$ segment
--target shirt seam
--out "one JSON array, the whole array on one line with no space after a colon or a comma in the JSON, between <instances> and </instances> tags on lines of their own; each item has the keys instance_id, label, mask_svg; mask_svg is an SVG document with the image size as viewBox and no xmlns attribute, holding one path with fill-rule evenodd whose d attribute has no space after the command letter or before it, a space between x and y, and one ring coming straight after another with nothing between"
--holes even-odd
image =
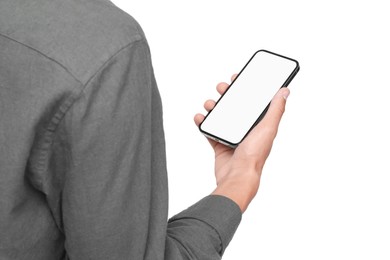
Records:
<instances>
[{"instance_id":1,"label":"shirt seam","mask_svg":"<svg viewBox=\"0 0 390 260\"><path fill-rule=\"evenodd\" d=\"M84 93L83 92L89 83L105 66L115 57L121 52L135 44L139 42L145 41L145 40L141 35L137 34L138 35L135 35L133 40L127 44L120 48L105 61L101 66L96 69L95 73L92 74L87 80L85 84L84 83L80 93Z\"/></svg>"},{"instance_id":2,"label":"shirt seam","mask_svg":"<svg viewBox=\"0 0 390 260\"><path fill-rule=\"evenodd\" d=\"M41 173L46 173L48 169L47 168L47 159L49 155L49 152L53 143L53 140L56 135L56 131L58 127L67 113L70 109L83 94L90 82L102 69L106 67L108 63L120 53L126 49L139 42L146 41L139 33L133 37L133 40L120 48L108 58L106 60L89 78L84 84L76 78L70 73L79 84L71 90L71 94L64 100L50 120L48 124L43 128L44 133L45 131L41 146L37 150L38 156L37 154L36 170ZM40 181L41 188L47 182L46 178ZM64 66L57 62L53 58L48 57L49 59L54 61L64 67Z\"/></svg>"},{"instance_id":3,"label":"shirt seam","mask_svg":"<svg viewBox=\"0 0 390 260\"><path fill-rule=\"evenodd\" d=\"M13 38L1 32L0 31L0 36L1 36L12 41L24 46L31 50L35 51L36 52L44 57L57 64L61 67L75 80L82 85L83 83L74 75L72 73L67 67L55 59L51 57L39 50L27 44Z\"/></svg>"},{"instance_id":4,"label":"shirt seam","mask_svg":"<svg viewBox=\"0 0 390 260\"><path fill-rule=\"evenodd\" d=\"M40 185L45 186L47 182L47 174L48 169L47 164L47 160L50 153L51 148L53 144L53 141L56 135L56 131L61 122L66 116L67 113L71 108L83 94L89 83L105 66L120 53L126 49L130 47L139 42L145 42L144 38L138 35L137 39L132 41L121 48L108 58L96 71L86 82L80 89L77 93L72 93L63 103L60 107L57 112L50 121L50 125L53 124L53 130L45 129L48 135L47 140L48 141L44 140L44 145L40 151L42 152L42 155L37 158L39 159L38 166L39 166L38 171L45 174L40 175L46 178L42 179ZM57 210L60 205L57 200L49 211L53 212ZM60 231L62 232L62 228L58 222L54 221ZM62 109L63 105L65 107ZM57 122L52 122L55 120ZM60 200L60 197L57 198Z\"/></svg>"},{"instance_id":5,"label":"shirt seam","mask_svg":"<svg viewBox=\"0 0 390 260\"><path fill-rule=\"evenodd\" d=\"M70 103L67 108L62 114L62 115L56 123L55 124L57 128L63 117L65 117L68 111L78 99L82 96L90 82L100 71L104 68L105 68L108 63L121 52L135 44L139 42L142 42L143 40L142 38L138 38L122 47L116 52L107 59L92 75L86 82L85 84L82 84L82 86L78 92L73 95L72 95L68 98L70 98L75 95L74 99L71 99ZM56 132L56 128L55 127L52 132ZM65 104L68 102L66 101L63 103Z\"/></svg>"}]
</instances>

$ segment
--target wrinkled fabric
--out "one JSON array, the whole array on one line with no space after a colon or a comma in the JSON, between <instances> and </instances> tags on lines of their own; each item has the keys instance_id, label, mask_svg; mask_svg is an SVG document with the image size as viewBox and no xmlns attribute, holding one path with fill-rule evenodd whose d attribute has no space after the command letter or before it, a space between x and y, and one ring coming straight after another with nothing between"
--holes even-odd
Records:
<instances>
[{"instance_id":1,"label":"wrinkled fabric","mask_svg":"<svg viewBox=\"0 0 390 260\"><path fill-rule=\"evenodd\" d=\"M210 195L168 220L168 190L161 100L153 72L149 47L142 29L132 17L107 0L0 0L0 259L54 260L59 259L220 259L240 223L241 215L239 207L228 198Z\"/></svg>"}]
</instances>

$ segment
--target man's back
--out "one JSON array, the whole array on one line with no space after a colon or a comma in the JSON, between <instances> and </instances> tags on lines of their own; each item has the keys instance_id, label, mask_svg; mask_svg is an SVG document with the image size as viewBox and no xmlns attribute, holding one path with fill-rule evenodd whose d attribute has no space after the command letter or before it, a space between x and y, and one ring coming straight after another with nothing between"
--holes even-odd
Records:
<instances>
[{"instance_id":1,"label":"man's back","mask_svg":"<svg viewBox=\"0 0 390 260\"><path fill-rule=\"evenodd\" d=\"M71 147L71 141L65 140L68 135L76 142L85 142L84 146L97 145L93 135L101 131L110 131L105 122L99 122L99 118L105 120L104 110L108 112L115 111L109 99L104 99L103 92L130 96L132 90L120 90L114 85L101 90L98 82L104 82L110 70L116 66L108 63L119 63L115 55L126 55L135 62L139 61L136 56L138 51L130 45L138 45L143 53L147 50L143 34L135 21L108 1L102 0L80 1L76 0L56 1L48 0L20 1L6 0L0 2L0 112L1 116L0 135L1 144L0 171L0 259L59 259L64 257L64 232L70 238L76 237L81 242L98 237L110 220L94 223L94 214L106 215L107 207L111 203L111 210L124 210L129 207L138 208L139 222L126 224L135 226L134 230L139 236L137 241L132 241L133 247L147 248L147 244L154 241L155 230L150 232L150 238L136 226L144 226L153 220L162 225L166 222L164 214L156 214L157 219L150 215L152 205L164 213L166 206L156 206L153 202L155 198L150 191L150 184L144 183L136 184L146 189L144 195L152 204L148 206L142 198L136 197L145 205L137 205L130 197L127 205L115 205L115 201L101 202L96 212L87 212L83 200L94 202L85 196L94 196L94 192L82 193L77 198L67 195L66 189L83 189L83 185L106 185L107 199L115 200L115 196L107 195L111 189L118 191L122 188L119 184L106 184L104 176L95 175L82 170L86 165L104 163L105 154L95 156L81 153L85 148ZM83 216L82 225L94 224L91 234L79 234L75 231L65 231L67 225L81 225L72 219ZM147 148L150 136L144 135L145 140L135 145L140 151L145 150L145 157L155 156ZM115 243L113 249L119 249L127 237L113 235L113 239L123 239L123 241L95 241L96 247L104 243ZM165 183L165 171L163 163L157 172L150 171L161 183ZM62 214L68 207L81 207L82 216ZM151 103L156 90L140 89L145 92L143 101ZM91 131L83 130L79 133L67 133L81 126L69 127L79 122ZM162 200L166 200L166 189L155 189ZM66 245L74 255L80 256L76 245ZM127 104L116 104L119 117ZM146 161L133 161L133 168L141 167ZM156 153L160 154L163 146L155 143ZM153 119L154 114L143 118L146 124ZM65 177L71 174L84 174L84 177ZM116 140L101 140L107 145ZM94 252L90 251L88 257L94 260ZM72 181L85 183L70 186ZM70 148L70 153L58 150ZM113 169L107 167L106 172L113 173ZM142 109L133 104L132 110ZM155 247L162 248L165 244L161 243ZM100 104L97 110L96 99ZM65 117L68 113L76 115ZM136 174L133 181L138 182ZM66 169L72 167L79 170Z\"/></svg>"},{"instance_id":2,"label":"man's back","mask_svg":"<svg viewBox=\"0 0 390 260\"><path fill-rule=\"evenodd\" d=\"M185 256L218 259L232 237L241 217L239 209L232 201L217 196L209 197L177 216L167 225L167 209L168 201L161 102L153 74L148 46L141 29L135 20L106 0L1 0L0 5L0 233L0 259L164 259L180 259Z\"/></svg>"}]
</instances>

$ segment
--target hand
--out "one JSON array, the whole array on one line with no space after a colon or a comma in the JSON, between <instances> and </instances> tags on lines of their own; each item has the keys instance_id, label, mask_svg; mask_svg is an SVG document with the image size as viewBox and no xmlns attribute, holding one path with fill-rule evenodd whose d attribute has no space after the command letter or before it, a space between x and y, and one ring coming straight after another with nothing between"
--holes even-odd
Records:
<instances>
[{"instance_id":1,"label":"hand","mask_svg":"<svg viewBox=\"0 0 390 260\"><path fill-rule=\"evenodd\" d=\"M252 199L256 194L260 183L260 179L263 167L272 147L273 141L277 134L279 123L284 112L285 108L286 100L289 94L289 89L283 87L275 95L266 114L259 124L255 126L247 136L235 149L228 147L213 140L207 139L215 152L215 174L217 186L213 194L222 195L230 198L238 204L242 212L244 212ZM221 95L226 91L229 86L226 82L222 82L217 85L217 90ZM205 109L209 112L215 105L215 100L207 100L204 105ZM200 114L195 114L194 120L197 126L204 120L204 115ZM236 75L236 74L232 76L232 82Z\"/></svg>"}]
</instances>

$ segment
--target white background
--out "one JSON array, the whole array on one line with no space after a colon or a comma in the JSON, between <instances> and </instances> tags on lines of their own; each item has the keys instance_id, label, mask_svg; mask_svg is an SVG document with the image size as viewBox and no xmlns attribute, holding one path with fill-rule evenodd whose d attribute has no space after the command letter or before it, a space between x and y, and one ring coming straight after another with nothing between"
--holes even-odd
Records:
<instances>
[{"instance_id":1,"label":"white background","mask_svg":"<svg viewBox=\"0 0 390 260\"><path fill-rule=\"evenodd\" d=\"M247 211L235 236L225 253L224 260L243 259L300 259L338 259L390 259L390 101L389 83L390 67L390 9L385 1L235 1L231 0L165 1L139 1L113 0L115 4L136 18L143 28L148 39L157 80L163 101L167 152L170 199L170 216L179 212L214 190L213 155L207 142L192 122L194 114L203 111L203 103L206 99L219 97L214 86L221 81L229 81L230 75L239 71L255 50L266 49L297 59L302 68L290 85L291 93L274 147L264 169L259 192Z\"/></svg>"}]
</instances>

